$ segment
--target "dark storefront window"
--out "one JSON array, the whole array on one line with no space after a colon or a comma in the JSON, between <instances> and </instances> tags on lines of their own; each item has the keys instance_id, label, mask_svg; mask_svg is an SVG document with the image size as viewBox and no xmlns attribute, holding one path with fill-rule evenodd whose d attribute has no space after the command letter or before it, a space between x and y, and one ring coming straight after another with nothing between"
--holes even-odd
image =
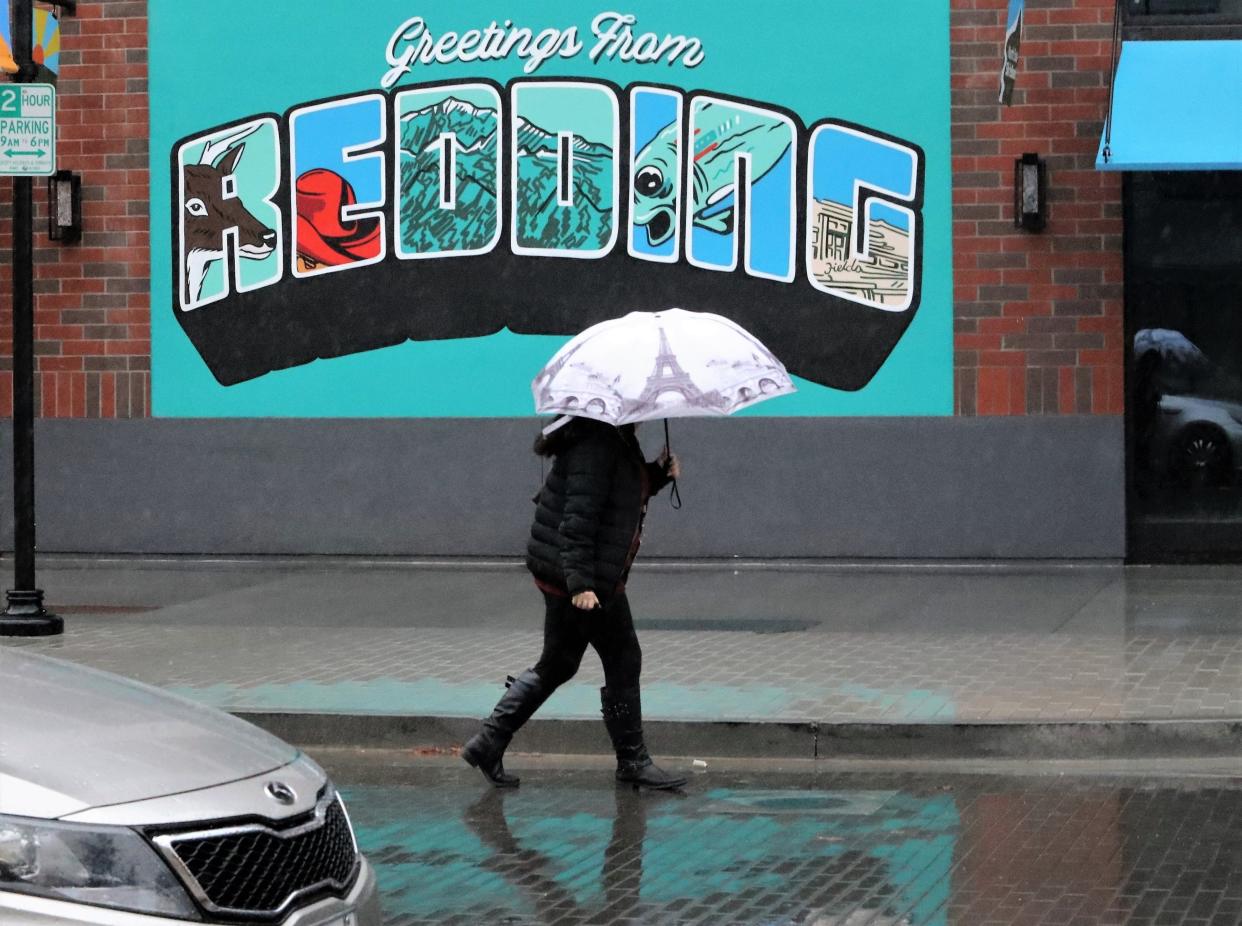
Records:
<instances>
[{"instance_id":1,"label":"dark storefront window","mask_svg":"<svg viewBox=\"0 0 1242 926\"><path fill-rule=\"evenodd\" d=\"M1131 22L1151 21L1166 17L1172 21L1233 22L1242 22L1242 0L1126 0L1125 8Z\"/></svg>"},{"instance_id":2,"label":"dark storefront window","mask_svg":"<svg viewBox=\"0 0 1242 926\"><path fill-rule=\"evenodd\" d=\"M1128 406L1131 556L1139 560L1186 559L1242 559L1242 172L1136 173L1129 176L1126 187L1126 302L1127 330L1131 349Z\"/></svg>"}]
</instances>

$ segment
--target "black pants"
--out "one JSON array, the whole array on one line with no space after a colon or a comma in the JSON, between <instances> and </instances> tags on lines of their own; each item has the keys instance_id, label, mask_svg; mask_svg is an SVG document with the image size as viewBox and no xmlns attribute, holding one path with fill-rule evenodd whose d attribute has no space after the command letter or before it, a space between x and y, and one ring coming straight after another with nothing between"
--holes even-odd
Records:
<instances>
[{"instance_id":1,"label":"black pants","mask_svg":"<svg viewBox=\"0 0 1242 926\"><path fill-rule=\"evenodd\" d=\"M603 608L587 611L575 608L570 599L544 593L546 608L543 651L534 669L544 683L553 688L563 685L575 675L588 644L595 649L602 662L607 687L615 692L639 686L642 658L627 597L623 592L611 598Z\"/></svg>"}]
</instances>

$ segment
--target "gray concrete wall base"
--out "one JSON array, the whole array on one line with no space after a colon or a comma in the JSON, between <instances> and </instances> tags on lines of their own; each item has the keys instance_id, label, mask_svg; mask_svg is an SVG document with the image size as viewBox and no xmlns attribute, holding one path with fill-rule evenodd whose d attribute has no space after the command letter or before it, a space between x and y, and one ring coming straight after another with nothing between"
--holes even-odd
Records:
<instances>
[{"instance_id":1,"label":"gray concrete wall base","mask_svg":"<svg viewBox=\"0 0 1242 926\"><path fill-rule=\"evenodd\" d=\"M522 552L542 464L529 450L538 424L532 419L296 420L41 420L37 427L39 549L50 552L221 554L516 555ZM643 550L649 555L678 557L941 558L1121 558L1125 554L1123 428L1119 417L749 419L673 421L673 448L683 459L682 511L671 511L663 499L654 503ZM12 548L11 481L1 479L0 509L5 547ZM658 423L639 429L650 456L663 440ZM11 472L8 442L0 466Z\"/></svg>"}]
</instances>

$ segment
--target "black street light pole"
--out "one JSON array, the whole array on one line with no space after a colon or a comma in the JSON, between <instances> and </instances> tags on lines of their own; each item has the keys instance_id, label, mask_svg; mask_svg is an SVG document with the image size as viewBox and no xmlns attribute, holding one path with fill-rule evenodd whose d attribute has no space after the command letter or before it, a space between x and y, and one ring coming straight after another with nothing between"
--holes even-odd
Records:
<instances>
[{"instance_id":1,"label":"black street light pole","mask_svg":"<svg viewBox=\"0 0 1242 926\"><path fill-rule=\"evenodd\" d=\"M63 632L63 620L43 609L43 590L36 587L35 562L34 382L33 231L33 179L28 176L16 176L14 181L12 268L13 319L13 420L15 587L7 591L7 606L0 615L0 635L17 636L55 635ZM20 69L15 79L20 83L29 82L36 72L33 62L33 0L13 0L12 47L14 58Z\"/></svg>"}]
</instances>

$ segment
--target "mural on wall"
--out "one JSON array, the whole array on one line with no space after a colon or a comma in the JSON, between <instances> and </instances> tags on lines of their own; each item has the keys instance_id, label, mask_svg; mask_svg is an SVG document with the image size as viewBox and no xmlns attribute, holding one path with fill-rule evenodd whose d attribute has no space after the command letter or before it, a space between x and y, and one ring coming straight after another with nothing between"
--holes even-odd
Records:
<instances>
[{"instance_id":1,"label":"mural on wall","mask_svg":"<svg viewBox=\"0 0 1242 926\"><path fill-rule=\"evenodd\" d=\"M31 82L56 84L59 72L60 36L59 20L54 12L36 7L32 12L32 37L31 56L37 70ZM10 75L16 74L18 66L13 57L11 32L12 24L9 0L0 0L0 72Z\"/></svg>"},{"instance_id":2,"label":"mural on wall","mask_svg":"<svg viewBox=\"0 0 1242 926\"><path fill-rule=\"evenodd\" d=\"M835 414L834 395L865 390L883 369L905 365L922 372L922 383L895 369L871 402L889 413L948 412L950 371L946 108L900 135L857 118L840 92L801 93L800 109L742 93L728 66L712 70L713 31L690 3L675 15L686 31L640 32L636 13L601 12L579 25L538 28L500 17L499 4L465 3L454 31L437 31L398 2L372 4L365 18L385 39L362 73L336 66L330 83L361 88L303 100L307 81L287 78L255 95L198 82L189 101L167 96L196 64L185 44L166 59L156 53L172 15L157 1L151 16L153 122L185 127L160 152L153 139L153 175L168 171L167 244L153 236L153 274L166 264L169 309L152 300L155 407L160 414L522 414L500 392L520 391L560 342L597 322L633 311L676 306L726 315L761 338L812 389L798 413ZM831 1L812 17L870 30L943 24L947 67L947 15L860 11ZM449 366L475 366L474 404L437 400L434 387L394 401L392 381L441 382ZM911 339L907 361L891 356L923 313L931 317ZM737 48L739 26L715 27L719 45ZM794 68L764 86L792 89L801 79ZM244 105L260 98L289 101L280 113ZM777 57L792 36L779 30L764 55ZM530 8L530 18L555 20L555 5ZM296 34L324 24L283 23L293 45ZM228 0L221 14L260 15ZM565 23L581 21L576 5L563 4ZM895 97L912 89L890 72ZM929 173L939 181L929 215ZM883 102L885 85L871 83L869 93ZM362 40L333 34L338 47ZM911 385L925 397L899 397ZM938 262L928 273L929 241Z\"/></svg>"}]
</instances>

